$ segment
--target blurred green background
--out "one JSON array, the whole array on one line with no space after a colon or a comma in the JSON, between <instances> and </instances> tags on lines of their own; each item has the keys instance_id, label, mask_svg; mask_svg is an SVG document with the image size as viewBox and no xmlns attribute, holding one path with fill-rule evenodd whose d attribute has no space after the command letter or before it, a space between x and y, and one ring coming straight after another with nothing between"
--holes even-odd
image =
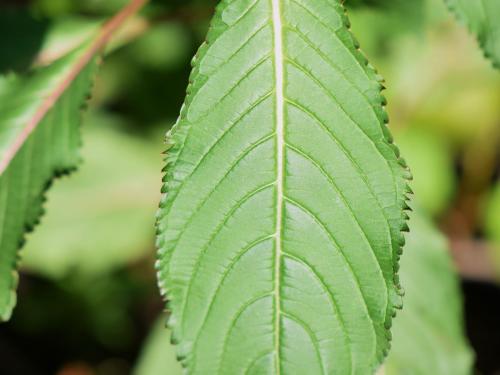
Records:
<instances>
[{"instance_id":1,"label":"blurred green background","mask_svg":"<svg viewBox=\"0 0 500 375\"><path fill-rule=\"evenodd\" d=\"M122 42L118 42L105 58L95 85L89 111L84 116L82 158L84 162L77 173L56 182L48 194L47 213L22 252L22 268L17 307L11 322L0 327L0 374L114 375L134 373L140 375L165 373L151 366L159 362L174 375L180 373L165 333L161 331L165 319L154 273L154 219L161 183L163 136L175 121L183 100L190 70L190 61L206 32L215 1L203 0L154 1L129 24ZM493 348L500 347L500 294L496 286L500 258L500 76L483 57L473 36L454 21L441 0L347 0L353 31L361 43L362 49L386 80L390 127L414 174L413 188L419 204L433 217L450 241L457 266L462 276L466 302L467 333L476 352L478 372L484 374L500 374L500 358ZM0 11L0 72L24 72L31 66L50 61L87 36L104 20L125 4L124 0L36 0L1 2Z\"/></svg>"}]
</instances>

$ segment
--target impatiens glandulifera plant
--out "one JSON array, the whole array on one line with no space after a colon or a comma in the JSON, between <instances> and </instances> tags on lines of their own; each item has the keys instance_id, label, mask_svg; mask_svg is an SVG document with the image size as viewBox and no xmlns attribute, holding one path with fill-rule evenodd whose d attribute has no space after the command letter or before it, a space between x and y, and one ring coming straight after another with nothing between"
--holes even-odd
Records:
<instances>
[{"instance_id":1,"label":"impatiens glandulifera plant","mask_svg":"<svg viewBox=\"0 0 500 375\"><path fill-rule=\"evenodd\" d=\"M195 58L186 101L178 121L167 137L166 166L162 200L158 218L159 282L171 312L169 323L180 358L190 374L282 374L370 374L376 370L388 352L392 319L401 304L401 289L396 271L404 240L401 231L408 230L405 211L410 174L388 130L381 78L360 51L349 29L349 21L339 0L225 0L219 4L206 39Z\"/></svg>"},{"instance_id":2,"label":"impatiens glandulifera plant","mask_svg":"<svg viewBox=\"0 0 500 375\"><path fill-rule=\"evenodd\" d=\"M442 239L425 219L415 217L415 233L409 238L408 259L403 262L402 279L408 286L407 306L394 326L395 349L381 368L391 346L391 325L403 295L398 275L400 255L406 239L410 173L389 133L382 79L359 50L341 0L222 0L216 11L207 38L194 59L187 98L175 127L167 134L163 194L157 219L158 273L160 289L168 302L169 325L180 362L188 374L370 374L374 373L469 374L471 358L460 327L461 315L457 284ZM39 56L44 65L23 76L8 75L0 78L0 318L9 319L15 302L17 254L25 233L37 223L42 211L43 193L54 177L71 171L79 164L79 116L91 89L99 55L117 29L145 4L145 0L134 0L89 39L74 46L73 50L51 63L47 50ZM499 65L499 25L493 18L500 13L497 0L446 0L450 8L476 34L488 57ZM419 284L429 285L425 298L419 294ZM428 304L443 305L438 314Z\"/></svg>"}]
</instances>

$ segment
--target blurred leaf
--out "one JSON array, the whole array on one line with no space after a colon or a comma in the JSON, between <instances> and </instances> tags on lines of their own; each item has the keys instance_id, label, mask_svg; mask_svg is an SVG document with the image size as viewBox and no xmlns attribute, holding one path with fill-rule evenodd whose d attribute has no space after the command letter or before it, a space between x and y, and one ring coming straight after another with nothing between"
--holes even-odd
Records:
<instances>
[{"instance_id":1,"label":"blurred leaf","mask_svg":"<svg viewBox=\"0 0 500 375\"><path fill-rule=\"evenodd\" d=\"M383 59L390 55L390 51L394 44L403 43L400 39L408 33L414 33L421 34L422 27L425 23L426 19L423 0L392 0L388 1L384 0L376 0L372 2L360 1L364 5L369 4L377 6L372 7L356 7L349 11L353 31L357 37L362 43L363 49L371 57L377 59ZM348 0L347 5L352 4Z\"/></svg>"},{"instance_id":2,"label":"blurred leaf","mask_svg":"<svg viewBox=\"0 0 500 375\"><path fill-rule=\"evenodd\" d=\"M37 58L37 63L43 65L47 64L64 55L91 37L98 29L103 21L81 17L65 17L54 20L48 29L41 48Z\"/></svg>"},{"instance_id":3,"label":"blurred leaf","mask_svg":"<svg viewBox=\"0 0 500 375\"><path fill-rule=\"evenodd\" d=\"M54 177L68 172L76 167L78 159L80 109L89 93L96 66L96 56L102 49L119 26L143 5L144 0L138 0L132 2L103 27L95 36L71 53L43 69L37 70L27 77L7 76L0 79L0 276L0 319L8 319L15 304L15 291L17 284L17 249L23 244L25 232L33 228L42 213L43 194Z\"/></svg>"},{"instance_id":4,"label":"blurred leaf","mask_svg":"<svg viewBox=\"0 0 500 375\"><path fill-rule=\"evenodd\" d=\"M154 26L129 46L127 52L132 59L146 67L154 69L170 69L177 66L185 61L190 51L190 39L186 32L181 25L174 23L163 23Z\"/></svg>"},{"instance_id":5,"label":"blurred leaf","mask_svg":"<svg viewBox=\"0 0 500 375\"><path fill-rule=\"evenodd\" d=\"M450 8L463 23L477 36L479 43L483 49L486 57L490 58L495 66L500 69L500 1L496 0L445 0Z\"/></svg>"},{"instance_id":6,"label":"blurred leaf","mask_svg":"<svg viewBox=\"0 0 500 375\"><path fill-rule=\"evenodd\" d=\"M427 375L431 374L448 375L469 375L472 371L473 354L465 339L462 306L459 283L448 250L446 240L428 220L419 214L414 214L411 219L412 229L407 238L407 244L402 258L400 274L402 284L405 289L404 308L394 320L392 349L385 363L385 375Z\"/></svg>"},{"instance_id":7,"label":"blurred leaf","mask_svg":"<svg viewBox=\"0 0 500 375\"><path fill-rule=\"evenodd\" d=\"M15 289L17 285L17 274L14 272L17 264L17 249L23 242L24 232L34 226L42 212L43 193L53 176L66 173L75 168L78 162L79 128L80 110L89 92L96 65L94 59L86 60L88 48L87 44L46 68L38 71L26 78L11 76L0 79L0 229L0 296L0 316L4 319L8 319L15 303Z\"/></svg>"},{"instance_id":8,"label":"blurred leaf","mask_svg":"<svg viewBox=\"0 0 500 375\"><path fill-rule=\"evenodd\" d=\"M171 375L183 375L182 367L176 358L176 348L170 341L171 332L165 327L167 316L161 315L153 326L149 335L144 345L136 367L133 372L133 375L156 375L160 374Z\"/></svg>"},{"instance_id":9,"label":"blurred leaf","mask_svg":"<svg viewBox=\"0 0 500 375\"><path fill-rule=\"evenodd\" d=\"M445 142L456 150L487 134L498 133L500 129L497 125L500 117L500 75L490 67L489 61L485 60L476 45L476 41L461 27L455 22L450 21L450 16L442 0L429 0L430 9L441 9L435 17L426 17L428 24L426 33L408 33L394 40L388 53L377 56L378 64L387 80L387 95L391 124L396 127L414 126L441 138Z\"/></svg>"},{"instance_id":10,"label":"blurred leaf","mask_svg":"<svg viewBox=\"0 0 500 375\"><path fill-rule=\"evenodd\" d=\"M43 42L48 23L46 20L37 20L26 10L22 8L5 8L0 6L0 73L12 70L12 71L21 72L28 69L41 47Z\"/></svg>"},{"instance_id":11,"label":"blurred leaf","mask_svg":"<svg viewBox=\"0 0 500 375\"><path fill-rule=\"evenodd\" d=\"M429 132L414 127L400 133L396 133L396 139L412 171L414 179L412 183L412 188L415 193L415 198L424 209L430 214L435 215L442 213L447 207L455 190L456 181L455 180L453 160L448 145L440 138Z\"/></svg>"},{"instance_id":12,"label":"blurred leaf","mask_svg":"<svg viewBox=\"0 0 500 375\"><path fill-rule=\"evenodd\" d=\"M110 16L118 11L131 1L129 0L87 0L83 1L67 0L33 0L32 8L38 13L46 17L53 18L63 17L70 14L83 13L104 16Z\"/></svg>"},{"instance_id":13,"label":"blurred leaf","mask_svg":"<svg viewBox=\"0 0 500 375\"><path fill-rule=\"evenodd\" d=\"M486 233L489 238L499 246L500 246L500 182L498 182L493 189L491 194L488 200L486 205L485 228Z\"/></svg>"},{"instance_id":14,"label":"blurred leaf","mask_svg":"<svg viewBox=\"0 0 500 375\"><path fill-rule=\"evenodd\" d=\"M101 114L90 116L84 129L84 143L82 154L85 161L82 165L78 174L72 178L62 181L52 189L47 205L48 213L44 219L44 226L32 235L24 253L23 265L29 269L53 278L60 278L73 273L87 275L104 273L127 264L150 252L153 248L154 233L153 229L154 219L160 187L160 180L157 172L161 164L161 141L156 145L148 141L116 130L121 125L119 120Z\"/></svg>"}]
</instances>

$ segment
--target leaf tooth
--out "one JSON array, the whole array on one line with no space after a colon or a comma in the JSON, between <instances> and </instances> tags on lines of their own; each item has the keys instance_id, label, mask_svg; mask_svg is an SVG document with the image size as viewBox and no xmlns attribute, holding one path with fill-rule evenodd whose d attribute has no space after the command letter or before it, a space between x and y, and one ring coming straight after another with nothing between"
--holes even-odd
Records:
<instances>
[{"instance_id":1,"label":"leaf tooth","mask_svg":"<svg viewBox=\"0 0 500 375\"><path fill-rule=\"evenodd\" d=\"M404 168L403 174L406 180L407 179L408 181L412 181L413 180L413 176L410 170L408 169L410 168L406 168L405 170Z\"/></svg>"},{"instance_id":2,"label":"leaf tooth","mask_svg":"<svg viewBox=\"0 0 500 375\"><path fill-rule=\"evenodd\" d=\"M399 297L404 297L405 293L405 289L400 285L399 284L397 290L399 295L401 296ZM404 308L403 307L403 304L401 303L400 307L396 307L400 309Z\"/></svg>"},{"instance_id":3,"label":"leaf tooth","mask_svg":"<svg viewBox=\"0 0 500 375\"><path fill-rule=\"evenodd\" d=\"M398 160L398 162L403 168L408 169L408 165L406 161L403 157L399 157Z\"/></svg>"},{"instance_id":4,"label":"leaf tooth","mask_svg":"<svg viewBox=\"0 0 500 375\"><path fill-rule=\"evenodd\" d=\"M389 130L387 126L384 125L380 128L382 128L382 130L385 140L391 144L393 143L393 137ZM382 112L382 120L383 120L388 117L387 116L386 112Z\"/></svg>"},{"instance_id":5,"label":"leaf tooth","mask_svg":"<svg viewBox=\"0 0 500 375\"><path fill-rule=\"evenodd\" d=\"M409 230L410 230L407 222L405 221L401 227L401 231L404 232L409 232Z\"/></svg>"},{"instance_id":6,"label":"leaf tooth","mask_svg":"<svg viewBox=\"0 0 500 375\"><path fill-rule=\"evenodd\" d=\"M405 187L405 191L407 194L411 194L413 195L414 193L410 185L408 184L406 184Z\"/></svg>"}]
</instances>

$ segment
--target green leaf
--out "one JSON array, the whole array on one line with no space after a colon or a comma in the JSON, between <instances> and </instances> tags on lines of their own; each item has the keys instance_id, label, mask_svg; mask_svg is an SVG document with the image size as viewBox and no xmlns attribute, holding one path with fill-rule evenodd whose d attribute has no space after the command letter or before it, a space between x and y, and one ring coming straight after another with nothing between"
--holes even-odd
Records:
<instances>
[{"instance_id":1,"label":"green leaf","mask_svg":"<svg viewBox=\"0 0 500 375\"><path fill-rule=\"evenodd\" d=\"M55 176L67 173L74 169L79 162L78 149L80 142L78 126L80 119L80 110L88 96L96 66L97 56L118 28L134 13L143 6L145 0L132 0L126 7L106 24L89 40L72 52L45 68L40 69L25 77L11 75L0 78L0 320L7 320L10 316L16 300L15 292L18 277L16 269L18 261L17 249L23 244L25 232L30 230L37 224L42 213L43 194Z\"/></svg>"},{"instance_id":2,"label":"green leaf","mask_svg":"<svg viewBox=\"0 0 500 375\"><path fill-rule=\"evenodd\" d=\"M79 133L80 109L89 93L91 83L96 65L94 58L83 68L65 89L64 84L73 71L75 65L87 50L82 47L48 67L40 70L26 78L13 76L4 77L0 81L0 265L0 317L5 320L9 318L15 303L15 290L17 283L17 275L14 270L17 264L17 250L22 244L25 231L33 228L42 213L43 194L53 177L69 172L75 168L79 161L78 150L80 139Z\"/></svg>"},{"instance_id":3,"label":"green leaf","mask_svg":"<svg viewBox=\"0 0 500 375\"><path fill-rule=\"evenodd\" d=\"M158 219L159 285L167 296L172 314L169 322L180 358L190 374L278 373L289 374L370 374L376 369L389 349L389 329L396 307L401 305L396 269L404 239L400 231L406 229L404 214L407 172L389 133L379 77L360 52L349 30L349 22L339 1L325 0L224 0L218 7L207 38L195 59L187 98L179 120L168 137L165 184Z\"/></svg>"},{"instance_id":4,"label":"green leaf","mask_svg":"<svg viewBox=\"0 0 500 375\"><path fill-rule=\"evenodd\" d=\"M445 0L451 11L454 12L458 19L466 25L477 37L480 44L484 51L486 57L492 60L495 67L500 68L500 2L497 0Z\"/></svg>"},{"instance_id":5,"label":"green leaf","mask_svg":"<svg viewBox=\"0 0 500 375\"><path fill-rule=\"evenodd\" d=\"M463 326L462 300L457 276L453 267L446 240L426 218L420 215L415 215L411 218L412 230L407 239L404 258L401 263L401 279L405 289L405 306L394 323L392 349L385 365L385 375L425 375L429 374L450 375L467 375L472 373L473 354L466 341Z\"/></svg>"}]
</instances>

